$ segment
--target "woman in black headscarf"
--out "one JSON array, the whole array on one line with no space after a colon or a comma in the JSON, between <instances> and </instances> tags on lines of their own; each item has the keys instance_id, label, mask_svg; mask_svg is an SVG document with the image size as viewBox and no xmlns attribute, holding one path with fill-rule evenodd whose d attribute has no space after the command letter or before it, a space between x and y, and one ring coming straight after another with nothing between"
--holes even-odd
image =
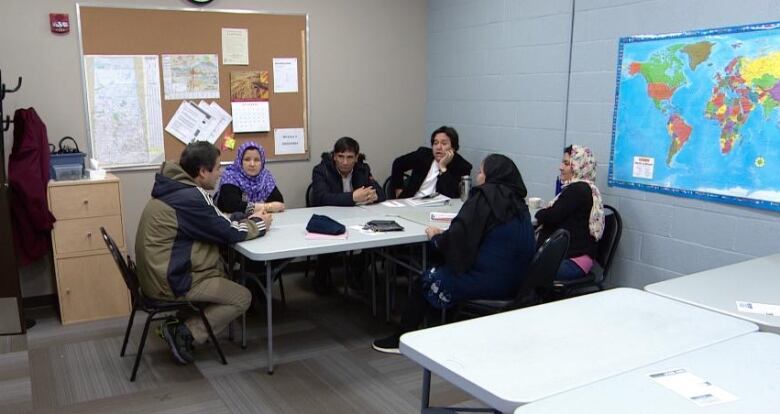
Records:
<instances>
[{"instance_id":1,"label":"woman in black headscarf","mask_svg":"<svg viewBox=\"0 0 780 414\"><path fill-rule=\"evenodd\" d=\"M476 180L477 186L472 189L467 200L446 231L433 227L427 227L426 232L433 245L443 256L443 265L429 269L414 286L410 302L402 315L400 331L389 337L374 341L373 348L381 352L397 353L400 334L417 329L430 306L440 309L445 309L460 301L470 299L506 299L514 296L525 277L528 266L535 252L533 230L528 209L524 200L527 193L521 175L513 162L505 155L493 154L484 159Z\"/></svg>"}]
</instances>

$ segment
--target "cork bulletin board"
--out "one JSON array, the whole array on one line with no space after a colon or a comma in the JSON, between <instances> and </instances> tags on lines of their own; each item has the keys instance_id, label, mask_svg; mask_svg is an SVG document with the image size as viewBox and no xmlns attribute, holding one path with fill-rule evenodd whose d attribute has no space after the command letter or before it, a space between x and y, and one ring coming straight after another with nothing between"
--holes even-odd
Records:
<instances>
[{"instance_id":1,"label":"cork bulletin board","mask_svg":"<svg viewBox=\"0 0 780 414\"><path fill-rule=\"evenodd\" d=\"M269 108L270 132L233 133L231 123L215 144L222 150L221 161L232 162L239 146L246 141L255 141L264 146L268 160L304 160L309 158L307 114L307 16L303 14L270 14L246 11L195 9L178 10L105 7L78 5L79 31L81 42L82 63L87 55L158 55L160 64L159 73L163 74L162 55L190 54L195 55L217 55L219 75L219 98L205 99L208 103L213 101L231 114L231 72L264 71L273 75L273 58L297 58L297 93L274 93L273 76L271 76L267 97ZM246 28L248 35L248 65L223 65L222 28ZM277 155L275 151L274 132L275 128L302 128L304 132L303 153ZM163 131L164 160L177 160L185 144L167 131ZM162 123L159 128L164 129L182 103L181 99L165 100L160 78ZM235 146L232 150L224 145L226 134L235 138ZM100 139L90 130L91 148L95 149L94 140ZM90 87L85 74L85 96Z\"/></svg>"}]
</instances>

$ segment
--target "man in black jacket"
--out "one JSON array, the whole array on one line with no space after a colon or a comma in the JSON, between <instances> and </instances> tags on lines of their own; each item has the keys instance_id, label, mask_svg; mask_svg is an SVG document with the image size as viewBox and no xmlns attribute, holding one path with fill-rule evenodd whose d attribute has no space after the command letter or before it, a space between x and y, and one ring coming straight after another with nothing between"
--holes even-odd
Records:
<instances>
[{"instance_id":1,"label":"man in black jacket","mask_svg":"<svg viewBox=\"0 0 780 414\"><path fill-rule=\"evenodd\" d=\"M333 151L329 153L323 153L321 163L314 167L312 178L313 189L312 206L353 206L380 202L385 199L384 192L378 183L373 179L369 165L365 161L365 156L359 152L359 144L353 138L343 137L336 141Z\"/></svg>"},{"instance_id":2,"label":"man in black jacket","mask_svg":"<svg viewBox=\"0 0 780 414\"><path fill-rule=\"evenodd\" d=\"M350 137L342 137L335 142L333 152L322 154L322 160L319 165L314 167L312 175L312 206L352 206L369 204L385 201L385 195L380 185L373 179L369 165L365 162L365 156L360 154L358 142ZM322 294L327 290L330 279L330 269L333 255L319 255L313 281L314 290ZM352 265L353 271L351 275L352 281L359 284L361 271L364 267L364 259L359 256L354 258Z\"/></svg>"},{"instance_id":3,"label":"man in black jacket","mask_svg":"<svg viewBox=\"0 0 780 414\"><path fill-rule=\"evenodd\" d=\"M471 174L472 165L457 153L459 146L459 139L457 131L453 128L448 126L442 126L434 131L431 135L431 148L421 147L414 151L399 157L393 162L391 177L391 196L398 198L405 198L429 195L435 192L451 198L456 198L460 196L459 184L462 177ZM403 177L405 172L412 170L411 176L405 183Z\"/></svg>"}]
</instances>

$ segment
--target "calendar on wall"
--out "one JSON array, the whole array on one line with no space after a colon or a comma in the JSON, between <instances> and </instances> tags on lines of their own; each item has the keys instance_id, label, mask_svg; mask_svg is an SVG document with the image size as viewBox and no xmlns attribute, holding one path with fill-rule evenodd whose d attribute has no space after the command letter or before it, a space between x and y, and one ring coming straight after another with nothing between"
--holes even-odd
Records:
<instances>
[{"instance_id":1,"label":"calendar on wall","mask_svg":"<svg viewBox=\"0 0 780 414\"><path fill-rule=\"evenodd\" d=\"M270 124L269 101L242 101L240 102L231 102L232 115L233 119L233 133L258 132L266 132L270 131Z\"/></svg>"}]
</instances>

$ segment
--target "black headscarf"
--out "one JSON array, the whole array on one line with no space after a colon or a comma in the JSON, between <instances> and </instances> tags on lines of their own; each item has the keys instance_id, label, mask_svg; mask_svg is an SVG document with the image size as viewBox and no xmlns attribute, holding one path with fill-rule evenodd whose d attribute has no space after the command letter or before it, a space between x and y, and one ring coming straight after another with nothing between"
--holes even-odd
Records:
<instances>
[{"instance_id":1,"label":"black headscarf","mask_svg":"<svg viewBox=\"0 0 780 414\"><path fill-rule=\"evenodd\" d=\"M473 265L484 236L496 226L507 222L519 216L524 219L531 220L525 200L527 191L520 173L513 161L504 155L492 154L483 159L482 169L485 175L485 184L472 188L468 199L452 222L448 230L441 234L435 243L444 256L445 263L450 266L459 274L468 271Z\"/></svg>"}]
</instances>

